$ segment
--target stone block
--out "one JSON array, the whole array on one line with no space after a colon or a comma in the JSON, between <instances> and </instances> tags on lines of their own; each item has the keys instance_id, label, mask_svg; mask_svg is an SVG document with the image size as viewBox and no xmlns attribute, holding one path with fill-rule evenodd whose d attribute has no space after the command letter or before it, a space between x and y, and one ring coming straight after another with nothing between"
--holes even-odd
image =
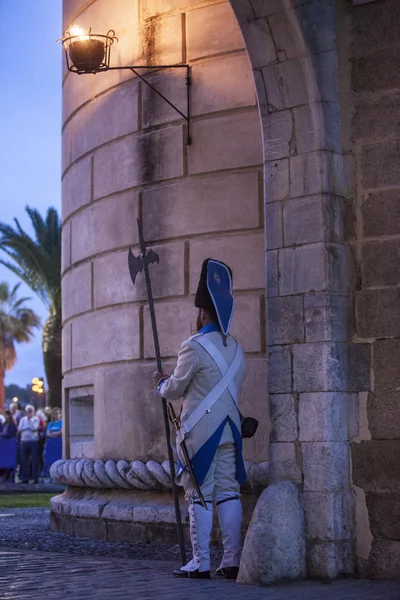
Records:
<instances>
[{"instance_id":1,"label":"stone block","mask_svg":"<svg viewBox=\"0 0 400 600\"><path fill-rule=\"evenodd\" d=\"M370 556L369 567L369 577L395 581L400 581L400 541L385 540L375 539L372 544L372 548ZM399 590L395 590L395 595Z\"/></svg>"},{"instance_id":2,"label":"stone block","mask_svg":"<svg viewBox=\"0 0 400 600\"><path fill-rule=\"evenodd\" d=\"M263 161L260 118L257 110L252 110L248 112L195 121L192 128L192 136L196 143L189 148L188 164L190 174L195 174L220 170L261 165Z\"/></svg>"},{"instance_id":3,"label":"stone block","mask_svg":"<svg viewBox=\"0 0 400 600\"><path fill-rule=\"evenodd\" d=\"M400 339L389 339L387 340L376 340L373 345L373 349L372 353L373 357L374 385L374 389L379 392L389 392L399 390L400 386L400 376L399 372L400 356Z\"/></svg>"},{"instance_id":4,"label":"stone block","mask_svg":"<svg viewBox=\"0 0 400 600\"><path fill-rule=\"evenodd\" d=\"M121 308L110 308L105 310L93 312L73 320L72 343L72 368L78 368L110 362L135 359L140 357L139 308L135 306L125 306Z\"/></svg>"},{"instance_id":5,"label":"stone block","mask_svg":"<svg viewBox=\"0 0 400 600\"><path fill-rule=\"evenodd\" d=\"M116 138L136 132L138 128L138 85L136 81L129 81L122 86L114 89L95 99L89 104L81 109L72 120L72 160L75 160L85 153Z\"/></svg>"},{"instance_id":6,"label":"stone block","mask_svg":"<svg viewBox=\"0 0 400 600\"><path fill-rule=\"evenodd\" d=\"M191 240L189 253L190 257L190 291L193 295L197 289L202 262L209 257L228 263L233 273L233 284L234 290L258 289L265 289L265 262L264 235L260 233L252 233L247 235L234 235Z\"/></svg>"},{"instance_id":7,"label":"stone block","mask_svg":"<svg viewBox=\"0 0 400 600\"><path fill-rule=\"evenodd\" d=\"M341 143L340 120L339 115L339 104L334 102L315 102L294 108L293 112L295 127L295 141L297 153L300 154L321 150L327 150L340 153Z\"/></svg>"},{"instance_id":8,"label":"stone block","mask_svg":"<svg viewBox=\"0 0 400 600\"><path fill-rule=\"evenodd\" d=\"M97 372L95 384L96 406L95 433L95 448L96 456L102 456L103 460L112 459L141 460L145 462L149 460L164 461L167 452L162 412L162 405L152 382L152 376L154 372L154 362L141 364L137 363L130 364L128 369L126 364L105 365ZM171 372L171 365L164 364L166 371ZM118 435L114 433L117 427Z\"/></svg>"},{"instance_id":9,"label":"stone block","mask_svg":"<svg viewBox=\"0 0 400 600\"><path fill-rule=\"evenodd\" d=\"M357 94L370 92L377 93L384 91L394 90L400 86L400 62L398 59L398 49L395 45L352 60L352 89ZM388 67L383 69L381 65L385 65Z\"/></svg>"},{"instance_id":10,"label":"stone block","mask_svg":"<svg viewBox=\"0 0 400 600\"><path fill-rule=\"evenodd\" d=\"M83 4L83 0L69 0L69 3L63 3L62 12L63 30L67 29L69 25L73 24L73 19L81 8Z\"/></svg>"},{"instance_id":11,"label":"stone block","mask_svg":"<svg viewBox=\"0 0 400 600\"><path fill-rule=\"evenodd\" d=\"M71 368L71 325L70 323L63 326L62 331L62 373L68 372Z\"/></svg>"},{"instance_id":12,"label":"stone block","mask_svg":"<svg viewBox=\"0 0 400 600\"><path fill-rule=\"evenodd\" d=\"M304 513L299 493L295 485L287 481L273 484L263 491L258 501L251 520L245 540L239 571L238 582L242 583L275 584L279 582L304 578L306 574L306 555Z\"/></svg>"},{"instance_id":13,"label":"stone block","mask_svg":"<svg viewBox=\"0 0 400 600\"><path fill-rule=\"evenodd\" d=\"M254 12L250 2L250 0L232 0L230 3L234 11L236 17L238 21L241 25L249 22L254 19Z\"/></svg>"},{"instance_id":14,"label":"stone block","mask_svg":"<svg viewBox=\"0 0 400 600\"><path fill-rule=\"evenodd\" d=\"M85 75L84 78L73 73L68 73L63 85L62 108L62 124L64 125L71 115L81 107L93 99L93 79L94 75Z\"/></svg>"},{"instance_id":15,"label":"stone block","mask_svg":"<svg viewBox=\"0 0 400 600\"><path fill-rule=\"evenodd\" d=\"M283 247L283 202L273 202L265 205L265 216L266 238L267 250Z\"/></svg>"},{"instance_id":16,"label":"stone block","mask_svg":"<svg viewBox=\"0 0 400 600\"><path fill-rule=\"evenodd\" d=\"M326 250L324 244L319 243L291 248L284 248L279 251L280 294L284 296L289 295L324 290L329 286L326 259Z\"/></svg>"},{"instance_id":17,"label":"stone block","mask_svg":"<svg viewBox=\"0 0 400 600\"><path fill-rule=\"evenodd\" d=\"M364 146L361 155L361 172L362 184L365 189L389 186L394 186L400 184L400 179L397 167L400 159L400 141L396 140L385 142Z\"/></svg>"},{"instance_id":18,"label":"stone block","mask_svg":"<svg viewBox=\"0 0 400 600\"><path fill-rule=\"evenodd\" d=\"M326 0L320 1L318 0L314 2L294 2L296 6L293 17L290 15L288 21L292 27L285 32L283 29L283 40L286 45L283 45L283 50L287 50L292 42L289 33L297 29L293 23L300 22L299 31L304 40L302 44L297 44L303 55L304 48L303 44L306 46L306 52L315 55L329 51L336 50L337 46L337 30L335 26L336 10L336 5L335 0Z\"/></svg>"},{"instance_id":19,"label":"stone block","mask_svg":"<svg viewBox=\"0 0 400 600\"><path fill-rule=\"evenodd\" d=\"M97 258L94 262L94 308L122 303L143 300L147 300L145 278L143 274L139 274L133 287L127 266L127 250L122 251ZM185 292L184 269L184 245L182 241L170 244L165 244L161 247L155 246L151 248L160 255L160 265L153 265L151 272L151 278L153 297L158 298L173 296L183 296ZM139 255L140 249L131 249L135 255Z\"/></svg>"},{"instance_id":20,"label":"stone block","mask_svg":"<svg viewBox=\"0 0 400 600\"><path fill-rule=\"evenodd\" d=\"M349 271L350 262L349 249L339 244L330 244L316 243L302 246L280 249L279 254L280 288L280 295L286 295L322 291L329 289L333 292L345 293L350 282ZM310 270L310 265L314 266Z\"/></svg>"},{"instance_id":21,"label":"stone block","mask_svg":"<svg viewBox=\"0 0 400 600\"><path fill-rule=\"evenodd\" d=\"M251 0L251 5L256 16L258 18L269 16L283 11L287 9L287 5L285 4L285 0L270 0L266 3L265 0ZM288 0L292 2L294 0Z\"/></svg>"},{"instance_id":22,"label":"stone block","mask_svg":"<svg viewBox=\"0 0 400 600\"><path fill-rule=\"evenodd\" d=\"M146 20L164 13L168 13L169 11L173 11L182 9L182 0L143 0L141 9L142 11L142 18Z\"/></svg>"},{"instance_id":23,"label":"stone block","mask_svg":"<svg viewBox=\"0 0 400 600\"><path fill-rule=\"evenodd\" d=\"M245 460L250 460L258 464L262 461L267 460L269 455L270 428L269 405L267 378L267 360L266 356L246 356L247 372L240 398L240 407L242 414L256 418L259 422L256 434L251 438L243 440L243 451Z\"/></svg>"},{"instance_id":24,"label":"stone block","mask_svg":"<svg viewBox=\"0 0 400 600\"><path fill-rule=\"evenodd\" d=\"M286 297L268 298L267 305L268 323L274 323L273 328L268 330L268 342L269 346L274 345L299 343L305 341L303 306L303 298L300 296L290 296Z\"/></svg>"},{"instance_id":25,"label":"stone block","mask_svg":"<svg viewBox=\"0 0 400 600\"><path fill-rule=\"evenodd\" d=\"M62 184L62 219L63 221L73 212L87 204L91 201L91 175L92 171L91 162L91 157L86 157L73 165L65 175Z\"/></svg>"},{"instance_id":26,"label":"stone block","mask_svg":"<svg viewBox=\"0 0 400 600\"><path fill-rule=\"evenodd\" d=\"M315 579L321 579L325 581L330 581L341 575L351 575L354 571L354 564L353 547L352 542L345 542L341 541L335 542L317 542L309 542L307 552L307 558L308 576Z\"/></svg>"},{"instance_id":27,"label":"stone block","mask_svg":"<svg viewBox=\"0 0 400 600\"><path fill-rule=\"evenodd\" d=\"M305 196L322 193L334 194L342 197L348 193L348 183L346 165L343 161L343 157L339 154L319 151L312 153L298 155L290 158L290 198Z\"/></svg>"},{"instance_id":28,"label":"stone block","mask_svg":"<svg viewBox=\"0 0 400 600\"><path fill-rule=\"evenodd\" d=\"M378 492L389 491L400 492L400 463L398 459L400 448L400 440L369 440L352 444L352 475L353 483L357 486L363 488L365 492Z\"/></svg>"},{"instance_id":29,"label":"stone block","mask_svg":"<svg viewBox=\"0 0 400 600\"><path fill-rule=\"evenodd\" d=\"M302 478L301 459L299 456L294 442L271 442L270 445L270 471L269 471L270 483L286 480L291 481L297 484L302 484Z\"/></svg>"},{"instance_id":30,"label":"stone block","mask_svg":"<svg viewBox=\"0 0 400 600\"><path fill-rule=\"evenodd\" d=\"M138 240L137 228L138 206L138 194L132 190L102 200L91 205L73 217L71 226L72 232L72 263L79 261L89 256L93 256L100 253L135 244Z\"/></svg>"},{"instance_id":31,"label":"stone block","mask_svg":"<svg viewBox=\"0 0 400 600\"><path fill-rule=\"evenodd\" d=\"M311 492L324 492L347 491L350 486L350 448L348 442L305 442L302 444L303 456L304 491Z\"/></svg>"},{"instance_id":32,"label":"stone block","mask_svg":"<svg viewBox=\"0 0 400 600\"><path fill-rule=\"evenodd\" d=\"M350 440L354 427L352 420L356 417L357 395L352 394L329 392L315 392L317 393L300 394L299 409L299 440L305 442L327 441L338 442Z\"/></svg>"},{"instance_id":33,"label":"stone block","mask_svg":"<svg viewBox=\"0 0 400 600\"><path fill-rule=\"evenodd\" d=\"M355 498L353 492L304 492L302 496L306 522L306 538L312 540L317 540L326 542L339 540L350 539L353 534L353 525L355 513Z\"/></svg>"},{"instance_id":34,"label":"stone block","mask_svg":"<svg viewBox=\"0 0 400 600\"><path fill-rule=\"evenodd\" d=\"M289 10L282 11L271 16L268 20L275 46L277 52L285 52L288 59L308 56L309 52L302 28L294 25L298 21L298 17L295 11Z\"/></svg>"},{"instance_id":35,"label":"stone block","mask_svg":"<svg viewBox=\"0 0 400 600\"><path fill-rule=\"evenodd\" d=\"M154 240L179 236L187 236L200 233L258 228L260 224L259 206L257 201L259 192L259 178L258 173L243 173L181 182L171 185L143 191L143 211L144 235L146 240ZM244 210L244 198L254 198L253 202L247 203Z\"/></svg>"},{"instance_id":36,"label":"stone block","mask_svg":"<svg viewBox=\"0 0 400 600\"><path fill-rule=\"evenodd\" d=\"M295 344L292 349L293 353L293 390L299 392L336 391L343 391L347 389L347 345L339 342L320 342L318 343Z\"/></svg>"},{"instance_id":37,"label":"stone block","mask_svg":"<svg viewBox=\"0 0 400 600\"><path fill-rule=\"evenodd\" d=\"M293 442L297 440L298 436L297 413L297 409L295 397L289 394L272 394L270 397L271 433L271 442Z\"/></svg>"},{"instance_id":38,"label":"stone block","mask_svg":"<svg viewBox=\"0 0 400 600\"><path fill-rule=\"evenodd\" d=\"M369 515L369 519L372 533L375 538L383 538L400 541L400 493L386 492L381 493L371 493L367 494L367 503Z\"/></svg>"},{"instance_id":39,"label":"stone block","mask_svg":"<svg viewBox=\"0 0 400 600\"><path fill-rule=\"evenodd\" d=\"M292 361L290 348L287 346L278 347L269 347L268 354L268 375L269 391L271 394L276 393L284 393L291 392L292 388ZM273 323L268 323L267 334L271 331L271 327L274 327Z\"/></svg>"},{"instance_id":40,"label":"stone block","mask_svg":"<svg viewBox=\"0 0 400 600\"><path fill-rule=\"evenodd\" d=\"M279 292L278 289L278 278L279 280L278 271L278 253L275 249L274 251L267 251L266 254L267 283L266 286L267 297L269 298L277 296Z\"/></svg>"},{"instance_id":41,"label":"stone block","mask_svg":"<svg viewBox=\"0 0 400 600\"><path fill-rule=\"evenodd\" d=\"M269 65L263 68L262 72L266 87L267 93L268 103L275 110L282 110L311 102L319 99L318 91L315 84L311 62L308 58L295 58L281 63Z\"/></svg>"},{"instance_id":42,"label":"stone block","mask_svg":"<svg viewBox=\"0 0 400 600\"><path fill-rule=\"evenodd\" d=\"M264 150L264 160L269 161L276 160L290 156L292 138L293 136L293 119L291 111L287 110L277 111L265 114L262 119Z\"/></svg>"},{"instance_id":43,"label":"stone block","mask_svg":"<svg viewBox=\"0 0 400 600\"><path fill-rule=\"evenodd\" d=\"M71 160L71 138L70 131L71 129L70 124L67 124L63 131L62 136L62 150L61 154L62 154L61 158L62 162L61 169L61 174L63 175L65 170L67 169L70 164Z\"/></svg>"},{"instance_id":44,"label":"stone block","mask_svg":"<svg viewBox=\"0 0 400 600\"><path fill-rule=\"evenodd\" d=\"M379 440L400 439L400 391L399 387L394 391L382 391L375 394L371 392L368 396L368 401L367 405L369 429L371 433L371 438Z\"/></svg>"},{"instance_id":45,"label":"stone block","mask_svg":"<svg viewBox=\"0 0 400 600\"><path fill-rule=\"evenodd\" d=\"M169 65L180 64L184 62L183 47L183 23L181 14L177 14L163 19L152 19L143 25L140 32L141 40L141 51L140 64L149 65ZM170 42L174 39L174 43Z\"/></svg>"},{"instance_id":46,"label":"stone block","mask_svg":"<svg viewBox=\"0 0 400 600\"><path fill-rule=\"evenodd\" d=\"M381 191L373 193L367 193L363 195L361 209L362 213L363 229L364 236L370 236L372 237L384 235L395 235L400 233L400 189Z\"/></svg>"},{"instance_id":47,"label":"stone block","mask_svg":"<svg viewBox=\"0 0 400 600\"><path fill-rule=\"evenodd\" d=\"M264 180L265 202L268 203L283 200L289 198L289 159L283 159L278 161L273 161L265 163L264 168Z\"/></svg>"},{"instance_id":48,"label":"stone block","mask_svg":"<svg viewBox=\"0 0 400 600\"><path fill-rule=\"evenodd\" d=\"M142 84L141 105L142 123L144 128L146 128L182 119L182 117L148 86ZM175 69L162 74L151 76L146 75L146 80L174 104L179 110L185 114L187 109L186 104L187 100L186 93L186 74L185 70Z\"/></svg>"},{"instance_id":49,"label":"stone block","mask_svg":"<svg viewBox=\"0 0 400 600\"><path fill-rule=\"evenodd\" d=\"M232 322L231 333L243 345L245 352L258 352L265 351L264 344L265 333L264 332L265 325L264 316L261 312L261 300L259 295L243 296L236 295L235 300L235 310Z\"/></svg>"},{"instance_id":50,"label":"stone block","mask_svg":"<svg viewBox=\"0 0 400 600\"><path fill-rule=\"evenodd\" d=\"M89 6L84 7L84 11L79 16L79 25L86 31L90 26L94 32L99 32L107 31L110 27L116 31L117 37L119 32L132 25L137 24L138 20L138 13L137 6L131 3L127 5L125 0L113 0L112 13L112 22L109 22L110 18L110 6L108 0L97 0L93 3L81 2L81 5L89 4Z\"/></svg>"},{"instance_id":51,"label":"stone block","mask_svg":"<svg viewBox=\"0 0 400 600\"><path fill-rule=\"evenodd\" d=\"M182 130L180 126L156 131L145 135L125 138L115 142L96 151L94 159L94 197L97 199L125 189L144 184L178 177L183 175L183 141Z\"/></svg>"},{"instance_id":52,"label":"stone block","mask_svg":"<svg viewBox=\"0 0 400 600\"><path fill-rule=\"evenodd\" d=\"M106 522L99 519L94 520L88 519L84 519L75 518L73 521L73 525L74 537L89 538L97 540L106 540Z\"/></svg>"},{"instance_id":53,"label":"stone block","mask_svg":"<svg viewBox=\"0 0 400 600\"><path fill-rule=\"evenodd\" d=\"M366 344L358 343L350 343L348 347L348 390L360 392L370 390L371 388L371 345L367 343Z\"/></svg>"},{"instance_id":54,"label":"stone block","mask_svg":"<svg viewBox=\"0 0 400 600\"><path fill-rule=\"evenodd\" d=\"M379 98L379 102L369 99L362 99L355 103L355 108L352 120L352 138L354 142L367 141L374 142L381 138L388 136L392 137L400 134L400 123L396 118L400 109L400 95L394 94L387 96L383 96Z\"/></svg>"},{"instance_id":55,"label":"stone block","mask_svg":"<svg viewBox=\"0 0 400 600\"><path fill-rule=\"evenodd\" d=\"M191 109L193 115L208 114L218 111L255 105L256 101L253 74L246 52L220 57L196 65L196 70L191 89ZM240 86L237 85L240 80Z\"/></svg>"},{"instance_id":56,"label":"stone block","mask_svg":"<svg viewBox=\"0 0 400 600\"><path fill-rule=\"evenodd\" d=\"M92 268L90 263L85 263L68 271L62 278L62 317L64 321L72 316L91 310L92 306L92 281L91 270Z\"/></svg>"},{"instance_id":57,"label":"stone block","mask_svg":"<svg viewBox=\"0 0 400 600\"><path fill-rule=\"evenodd\" d=\"M191 61L203 57L241 49L243 49L244 44L239 25L236 19L233 11L229 3L223 3L211 5L188 12L186 16L186 28L188 60ZM205 36L203 31L213 31L213 36Z\"/></svg>"},{"instance_id":58,"label":"stone block","mask_svg":"<svg viewBox=\"0 0 400 600\"><path fill-rule=\"evenodd\" d=\"M62 236L61 241L62 239L61 258L61 274L70 266L71 262L71 223L67 222L62 228Z\"/></svg>"},{"instance_id":59,"label":"stone block","mask_svg":"<svg viewBox=\"0 0 400 600\"><path fill-rule=\"evenodd\" d=\"M357 328L358 335L362 338L385 338L400 337L400 312L397 310L400 302L400 289L393 289L373 290L366 290L359 292L356 296L356 306Z\"/></svg>"},{"instance_id":60,"label":"stone block","mask_svg":"<svg viewBox=\"0 0 400 600\"><path fill-rule=\"evenodd\" d=\"M343 241L343 203L341 197L322 194L295 199L284 203L283 215L284 225L284 245L287 246L301 244L307 244L315 242L325 241L337 243Z\"/></svg>"},{"instance_id":61,"label":"stone block","mask_svg":"<svg viewBox=\"0 0 400 600\"><path fill-rule=\"evenodd\" d=\"M363 283L363 287L369 287L396 286L400 281L399 267L400 257L400 241L396 240L385 240L387 241L369 242L362 245L362 259L361 259Z\"/></svg>"},{"instance_id":62,"label":"stone block","mask_svg":"<svg viewBox=\"0 0 400 600\"><path fill-rule=\"evenodd\" d=\"M338 64L338 56L337 49L315 54L311 54L310 58L312 63L314 84L318 89L317 99L326 102L339 104ZM336 36L336 29L332 22L331 29ZM335 120L339 119L339 112L337 110ZM337 128L337 121L333 126ZM328 121L327 128L331 127Z\"/></svg>"},{"instance_id":63,"label":"stone block","mask_svg":"<svg viewBox=\"0 0 400 600\"><path fill-rule=\"evenodd\" d=\"M254 18L241 25L241 30L246 43L246 48L250 58L253 69L259 69L277 61L277 56L275 46L271 34L270 28L266 19L262 19L254 20Z\"/></svg>"},{"instance_id":64,"label":"stone block","mask_svg":"<svg viewBox=\"0 0 400 600\"><path fill-rule=\"evenodd\" d=\"M335 294L317 293L304 296L304 302L306 337L306 342L333 341L347 341L349 333L348 316L348 300L346 296Z\"/></svg>"},{"instance_id":65,"label":"stone block","mask_svg":"<svg viewBox=\"0 0 400 600\"><path fill-rule=\"evenodd\" d=\"M384 2L370 4L361 10L352 11L350 38L351 42L350 51L353 56L366 54L393 45L397 44L400 36L400 6L396 0L384 0Z\"/></svg>"},{"instance_id":66,"label":"stone block","mask_svg":"<svg viewBox=\"0 0 400 600\"><path fill-rule=\"evenodd\" d=\"M141 42L144 38L139 27L136 25L117 32L119 42L113 45L111 53L111 67L119 67L129 65L144 65L146 61L143 58L143 49L141 46ZM127 68L122 70L111 70L101 73L100 77L95 77L93 82L94 96L96 97L101 94L114 87L130 80L133 80L136 76Z\"/></svg>"}]
</instances>

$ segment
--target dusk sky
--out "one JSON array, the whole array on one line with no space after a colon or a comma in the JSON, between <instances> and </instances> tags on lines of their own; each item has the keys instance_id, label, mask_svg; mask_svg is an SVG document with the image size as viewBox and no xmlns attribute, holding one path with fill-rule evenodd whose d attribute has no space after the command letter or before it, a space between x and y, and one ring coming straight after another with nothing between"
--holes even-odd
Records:
<instances>
[{"instance_id":1,"label":"dusk sky","mask_svg":"<svg viewBox=\"0 0 400 600\"><path fill-rule=\"evenodd\" d=\"M61 46L55 42L61 35L61 0L0 0L0 122L2 138L0 168L0 221L12 224L13 218L18 218L23 228L32 233L29 227L30 220L23 209L27 205L37 208L43 216L51 205L61 212ZM16 366L6 373L6 385L13 383L24 386L35 376L45 376L41 348L41 338L42 332L38 330L33 343L17 345L18 360ZM19 293L32 298L28 305L40 315L43 324L46 318L46 309L25 284L21 284ZM0 280L15 284L19 279L0 264Z\"/></svg>"}]
</instances>

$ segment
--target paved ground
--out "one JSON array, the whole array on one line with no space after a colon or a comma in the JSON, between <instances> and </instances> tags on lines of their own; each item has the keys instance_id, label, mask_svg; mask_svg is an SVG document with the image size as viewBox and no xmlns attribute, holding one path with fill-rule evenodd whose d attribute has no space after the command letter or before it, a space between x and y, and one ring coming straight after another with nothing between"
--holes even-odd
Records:
<instances>
[{"instance_id":1,"label":"paved ground","mask_svg":"<svg viewBox=\"0 0 400 600\"><path fill-rule=\"evenodd\" d=\"M151 561L129 560L99 557L76 557L64 554L5 549L0 549L0 600L54 600L58 599L81 600L188 600L263 600L400 600L400 585L392 583L351 580L338 581L330 585L310 582L267 588L239 585L232 581L214 579L210 581L178 580L171 577L172 563Z\"/></svg>"}]
</instances>

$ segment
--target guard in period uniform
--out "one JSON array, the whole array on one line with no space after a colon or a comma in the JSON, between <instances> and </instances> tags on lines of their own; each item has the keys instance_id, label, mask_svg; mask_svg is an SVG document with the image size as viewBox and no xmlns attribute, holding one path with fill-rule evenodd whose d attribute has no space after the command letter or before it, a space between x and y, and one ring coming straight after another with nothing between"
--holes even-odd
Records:
<instances>
[{"instance_id":1,"label":"guard in period uniform","mask_svg":"<svg viewBox=\"0 0 400 600\"><path fill-rule=\"evenodd\" d=\"M208 258L203 264L195 302L197 309L197 334L184 341L179 352L177 365L171 377L155 372L154 379L158 386L158 393L169 401L183 399L176 445L178 460L177 481L184 487L189 506L190 529L193 557L189 563L173 572L176 577L210 578L210 550L209 546L213 514L213 500L216 506L221 529L224 552L221 564L215 574L236 579L240 562L242 509L240 498L240 485L246 478L242 454L241 419L238 407L238 399L246 371L244 353L240 345L229 333L234 304L232 292L232 275L228 265ZM187 470L181 446L183 440L186 444L195 479L201 491L199 495Z\"/></svg>"}]
</instances>

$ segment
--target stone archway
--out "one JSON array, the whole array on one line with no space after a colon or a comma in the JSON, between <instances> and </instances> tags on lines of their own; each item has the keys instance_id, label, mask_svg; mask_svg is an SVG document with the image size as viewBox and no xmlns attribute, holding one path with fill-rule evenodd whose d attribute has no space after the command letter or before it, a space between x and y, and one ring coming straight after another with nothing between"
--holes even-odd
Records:
<instances>
[{"instance_id":1,"label":"stone archway","mask_svg":"<svg viewBox=\"0 0 400 600\"><path fill-rule=\"evenodd\" d=\"M225 2L187 2L187 10L172 0L166 3L149 0L141 4L141 22L134 8L122 12L119 1L113 4L114 18L123 31L117 60L124 64L145 58L167 62L207 59L194 77L215 78L217 94L197 100L209 108L200 110L193 132L197 149L184 152L182 129L165 109L150 97L152 111L143 100L147 92L118 72L87 80L66 78L64 96L64 303L65 385L69 418L73 398L95 397L93 458L121 459L121 439L126 440L125 451L139 460L162 456L161 431L149 441L138 428L133 437L128 429L117 439L107 434L107 427L117 423L106 407L114 399L117 415L126 408L126 399L137 382L150 379L152 351L142 289L133 301L129 280L120 282L117 290L108 284L111 276L123 273L126 247L132 243L132 226L138 210L144 215L146 236L168 256L165 282L156 280L159 317L166 325L161 332L164 357L172 357L186 332L175 325L183 314L190 321L189 297L193 292L194 257L199 261L210 248L230 254L232 246L242 248L238 273L248 273L248 264L264 264L261 218L257 200L235 213L242 197L258 197L262 162L264 171L267 318L271 415L270 480L293 479L302 489L307 521L309 575L330 576L352 572L353 506L349 475L349 442L356 408L347 375L347 253L343 244L343 198L347 192L346 164L341 154L334 0L322 0L310 3L274 0L231 0L253 69L264 140L263 160L260 148L258 117L249 97L248 76L241 54L243 44ZM247 330L247 350L252 356L254 389L266 400L259 381L266 382L262 279L258 268L252 269L241 284L242 322ZM78 15L82 25L102 22L101 0L64 2L65 24ZM123 348L114 346L105 322L111 318L119 323L118 336L125 339ZM261 445L251 448L251 459L265 460L264 449L268 428L266 424ZM152 173L140 175L143 154L154 154ZM224 54L225 65L212 72L207 57ZM154 430L156 419L149 397L145 402L147 424ZM181 84L168 88L170 79L159 78L158 83L179 98ZM168 40L180 35L185 29L183 51L169 45ZM203 214L215 209L218 223L209 228ZM235 105L218 107L218 100L234 95ZM100 331L100 342L93 347L89 340L92 331ZM129 405L128 421L137 421L138 412ZM245 86L237 87L238 72L247 78ZM78 300L66 291L80 288L81 295ZM225 21L224 42L217 26ZM221 198L219 210L211 198ZM201 222L200 237L193 224ZM251 263L255 248L259 259ZM133 39L130 26L139 34ZM115 218L123 206L123 217Z\"/></svg>"}]
</instances>

